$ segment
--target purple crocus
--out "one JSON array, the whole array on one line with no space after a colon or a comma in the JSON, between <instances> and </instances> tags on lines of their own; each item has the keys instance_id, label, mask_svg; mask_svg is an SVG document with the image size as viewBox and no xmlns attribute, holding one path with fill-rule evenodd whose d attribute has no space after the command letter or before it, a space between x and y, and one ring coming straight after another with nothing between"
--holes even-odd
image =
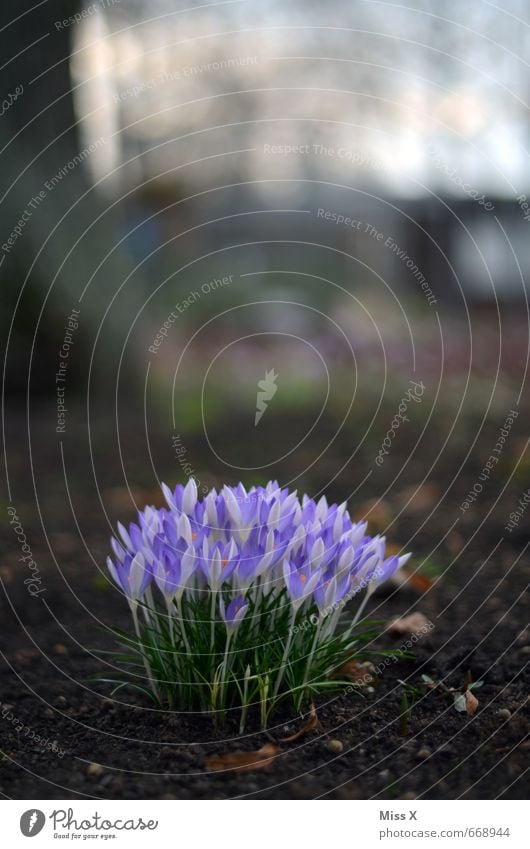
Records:
<instances>
[{"instance_id":1,"label":"purple crocus","mask_svg":"<svg viewBox=\"0 0 530 849\"><path fill-rule=\"evenodd\" d=\"M221 615L225 623L228 634L231 635L236 631L246 614L249 606L243 596L238 596L231 601L226 609L223 598L220 599L220 607Z\"/></svg>"},{"instance_id":2,"label":"purple crocus","mask_svg":"<svg viewBox=\"0 0 530 849\"><path fill-rule=\"evenodd\" d=\"M305 495L301 497L273 481L247 490L241 483L234 487L224 486L219 493L213 488L203 499L199 498L196 482L190 478L186 486L178 485L172 490L164 484L162 488L168 508L146 507L128 527L118 523L119 538L110 540L114 558L107 561L111 577L130 600L142 601L152 582L168 603L187 594L196 599L208 594L212 612L221 609L222 596L228 594L234 598L223 615L236 611L226 622L239 622L237 614L245 615L248 602L257 598L280 599L287 595L294 616L302 609L326 612L365 589L369 593L404 565L410 555L385 557L386 542L384 537L367 535L367 522L353 522L345 504L329 504L324 496L316 501Z\"/></svg>"},{"instance_id":3,"label":"purple crocus","mask_svg":"<svg viewBox=\"0 0 530 849\"><path fill-rule=\"evenodd\" d=\"M152 573L150 568L141 552L137 552L134 557L129 553L125 554L122 562L118 561L114 564L111 558L107 558L107 565L112 578L130 601L136 602L142 598L152 578Z\"/></svg>"}]
</instances>

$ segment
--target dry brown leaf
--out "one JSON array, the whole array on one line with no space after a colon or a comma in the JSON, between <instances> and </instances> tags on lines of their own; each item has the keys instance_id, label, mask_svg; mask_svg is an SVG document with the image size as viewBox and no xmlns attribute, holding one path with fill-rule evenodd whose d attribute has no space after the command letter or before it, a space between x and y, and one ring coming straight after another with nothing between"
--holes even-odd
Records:
<instances>
[{"instance_id":1,"label":"dry brown leaf","mask_svg":"<svg viewBox=\"0 0 530 849\"><path fill-rule=\"evenodd\" d=\"M468 715L473 716L476 712L479 705L479 701L471 691L467 689L464 694L465 698L466 711Z\"/></svg>"},{"instance_id":2,"label":"dry brown leaf","mask_svg":"<svg viewBox=\"0 0 530 849\"><path fill-rule=\"evenodd\" d=\"M406 577L406 582L419 592L425 592L433 586L434 581L430 578L428 576L416 573L409 573L405 571L404 573Z\"/></svg>"},{"instance_id":3,"label":"dry brown leaf","mask_svg":"<svg viewBox=\"0 0 530 849\"><path fill-rule=\"evenodd\" d=\"M402 635L412 634L423 630L431 624L429 619L423 614L419 612L415 612L405 617L392 620L389 624L387 629L389 634Z\"/></svg>"},{"instance_id":4,"label":"dry brown leaf","mask_svg":"<svg viewBox=\"0 0 530 849\"><path fill-rule=\"evenodd\" d=\"M312 703L310 710L309 720L296 732L288 737L280 738L280 742L294 742L307 734L315 728L318 724L318 718L315 707Z\"/></svg>"},{"instance_id":5,"label":"dry brown leaf","mask_svg":"<svg viewBox=\"0 0 530 849\"><path fill-rule=\"evenodd\" d=\"M373 664L367 661L366 662L350 661L337 670L334 677L345 678L356 684L363 685L369 685L374 679L371 673L372 673L374 669Z\"/></svg>"},{"instance_id":6,"label":"dry brown leaf","mask_svg":"<svg viewBox=\"0 0 530 849\"><path fill-rule=\"evenodd\" d=\"M267 769L273 762L279 751L279 746L270 742L265 744L259 750L252 752L241 752L229 753L222 755L214 755L206 759L206 767L211 771L220 771L243 772L251 771L261 769Z\"/></svg>"}]
</instances>

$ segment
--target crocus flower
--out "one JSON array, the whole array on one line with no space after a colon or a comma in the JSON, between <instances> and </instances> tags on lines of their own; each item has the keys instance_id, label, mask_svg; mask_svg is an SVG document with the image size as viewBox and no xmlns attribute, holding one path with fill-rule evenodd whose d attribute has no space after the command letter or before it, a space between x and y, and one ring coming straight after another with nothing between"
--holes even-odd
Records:
<instances>
[{"instance_id":1,"label":"crocus flower","mask_svg":"<svg viewBox=\"0 0 530 849\"><path fill-rule=\"evenodd\" d=\"M233 634L239 626L247 612L249 606L243 596L238 596L230 602L226 609L223 599L220 600L220 608L222 617L225 623L228 634Z\"/></svg>"},{"instance_id":2,"label":"crocus flower","mask_svg":"<svg viewBox=\"0 0 530 849\"><path fill-rule=\"evenodd\" d=\"M152 574L150 568L146 563L142 553L138 552L133 556L128 553L124 556L123 562L113 563L110 557L106 560L111 576L130 601L137 601L142 598L151 580Z\"/></svg>"},{"instance_id":3,"label":"crocus flower","mask_svg":"<svg viewBox=\"0 0 530 849\"><path fill-rule=\"evenodd\" d=\"M135 675L141 674L140 690L148 688L157 703L192 710L207 710L220 719L228 707L241 704L241 729L251 704L259 703L262 727L288 692L298 712L313 693L325 690L330 677L356 650L362 636L354 630L370 594L407 561L409 555L387 555L385 537L368 535L366 522L353 522L345 504L330 503L323 495L318 501L282 487L275 481L248 490L241 484L213 489L201 499L195 481L190 479L185 486L161 486L168 506L158 509L147 505L127 527L119 522L117 535L111 539L112 557L106 559L111 578L129 601L139 653L146 674L139 673L135 654L132 668ZM361 604L355 596L365 593Z\"/></svg>"},{"instance_id":4,"label":"crocus flower","mask_svg":"<svg viewBox=\"0 0 530 849\"><path fill-rule=\"evenodd\" d=\"M294 616L302 609L318 608L321 612L364 590L371 592L404 564L410 555L385 557L386 542L384 537L367 535L367 522L353 522L345 504L329 504L324 496L316 502L305 494L302 498L272 480L264 487L224 486L219 493L213 488L204 499L199 499L196 482L190 479L185 486L177 485L173 490L162 484L168 508L146 507L128 528L118 522L119 538L110 540L114 558L107 561L111 577L130 600L142 600L152 581L168 603L186 593L196 598L202 593L219 594L219 606L226 590L236 599L255 599L258 592L271 599L288 597Z\"/></svg>"}]
</instances>

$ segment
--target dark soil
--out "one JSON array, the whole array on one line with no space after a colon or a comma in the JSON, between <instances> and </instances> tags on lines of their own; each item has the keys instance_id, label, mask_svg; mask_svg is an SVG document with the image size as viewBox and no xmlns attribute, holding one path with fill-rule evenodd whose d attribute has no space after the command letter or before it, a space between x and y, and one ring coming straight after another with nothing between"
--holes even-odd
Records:
<instances>
[{"instance_id":1,"label":"dark soil","mask_svg":"<svg viewBox=\"0 0 530 849\"><path fill-rule=\"evenodd\" d=\"M103 668L90 649L114 647L100 625L128 626L127 607L103 577L109 532L102 502L112 523L133 514L112 438L99 421L93 429L99 492L94 485L81 422L75 430L73 414L63 443L69 495L66 490L61 455L50 412L45 410L31 428L36 497L24 440L25 417L14 412L7 430L12 505L17 511L40 572L44 593L32 599L23 582L26 575L14 532L7 526L2 558L0 717L0 791L7 798L282 798L524 798L528 760L528 596L528 520L510 535L503 528L525 486L518 474L500 497L514 464L515 446L524 434L513 432L511 449L471 511L461 514L459 505L476 480L500 424L485 429L453 487L445 494L476 432L471 429L447 449L414 500L404 507L412 486L417 488L431 465L428 446L405 467L395 453L376 481L374 474L353 500L353 510L390 487L383 505L372 512L373 528L387 526L387 538L414 551L417 565L427 558L432 585L395 587L374 599L368 616L387 619L419 610L434 622L434 631L417 642L413 658L392 663L368 690L321 700L317 705L319 726L292 744L282 744L280 754L268 768L244 774L207 772L204 760L210 755L255 749L299 729L304 718L286 715L266 734L251 731L239 739L235 716L222 731L215 730L209 717L155 712L133 692L109 699L110 686L93 682ZM459 689L468 680L483 680L475 716L455 712L451 697L424 687L404 726L399 721L403 679L421 689L422 673ZM333 484L326 484L347 457L345 436L330 456L298 485L313 494L323 484L330 499L345 498L363 478L363 469L350 463ZM132 420L122 433L122 449L138 502L153 501L142 428L139 436ZM150 442L158 473L171 481L178 478L166 433ZM207 457L200 439L189 439L189 453L201 472L197 457ZM377 648L398 648L406 638L383 636ZM56 744L59 754L30 738L34 733ZM398 448L406 458L412 433L406 433ZM238 424L233 422L220 442L232 440ZM286 420L276 433L283 440L291 425ZM215 469L203 478L208 484L217 480ZM437 453L436 436L431 436L432 452Z\"/></svg>"}]
</instances>

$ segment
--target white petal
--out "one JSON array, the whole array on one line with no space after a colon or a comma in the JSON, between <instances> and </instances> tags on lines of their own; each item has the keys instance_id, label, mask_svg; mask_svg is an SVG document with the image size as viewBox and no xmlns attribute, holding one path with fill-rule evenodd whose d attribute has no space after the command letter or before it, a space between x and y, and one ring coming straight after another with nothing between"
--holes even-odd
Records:
<instances>
[{"instance_id":1,"label":"white petal","mask_svg":"<svg viewBox=\"0 0 530 849\"><path fill-rule=\"evenodd\" d=\"M342 534L343 522L343 510L341 513L338 509L335 520L333 530L333 538L335 542L340 538Z\"/></svg>"},{"instance_id":2,"label":"white petal","mask_svg":"<svg viewBox=\"0 0 530 849\"><path fill-rule=\"evenodd\" d=\"M123 563L125 555L125 551L118 541L113 537L111 537L111 546L115 555L120 562Z\"/></svg>"},{"instance_id":3,"label":"white petal","mask_svg":"<svg viewBox=\"0 0 530 849\"><path fill-rule=\"evenodd\" d=\"M215 490L208 493L205 500L206 510L206 518L208 523L214 528L218 527L219 522L215 500L216 500L216 494Z\"/></svg>"},{"instance_id":4,"label":"white petal","mask_svg":"<svg viewBox=\"0 0 530 849\"><path fill-rule=\"evenodd\" d=\"M335 598L337 589L337 585L336 578L334 577L329 583L327 588L325 592L325 607L330 608Z\"/></svg>"},{"instance_id":5,"label":"white petal","mask_svg":"<svg viewBox=\"0 0 530 849\"><path fill-rule=\"evenodd\" d=\"M398 566L397 568L399 569L408 562L408 561L412 555L412 553L408 553L398 558Z\"/></svg>"},{"instance_id":6,"label":"white petal","mask_svg":"<svg viewBox=\"0 0 530 849\"><path fill-rule=\"evenodd\" d=\"M107 556L106 564L107 562L107 567L112 578L117 585L121 588L121 584L119 580L117 570L111 558Z\"/></svg>"},{"instance_id":7,"label":"white petal","mask_svg":"<svg viewBox=\"0 0 530 849\"><path fill-rule=\"evenodd\" d=\"M271 529L276 529L281 513L281 505L278 497L274 503L270 511L268 519L268 524Z\"/></svg>"},{"instance_id":8,"label":"white petal","mask_svg":"<svg viewBox=\"0 0 530 849\"><path fill-rule=\"evenodd\" d=\"M368 522L364 521L353 527L350 533L350 540L353 547L356 547L365 535Z\"/></svg>"},{"instance_id":9,"label":"white petal","mask_svg":"<svg viewBox=\"0 0 530 849\"><path fill-rule=\"evenodd\" d=\"M161 486L165 499L168 505L171 510L176 510L173 494L168 486L164 483L162 483Z\"/></svg>"},{"instance_id":10,"label":"white petal","mask_svg":"<svg viewBox=\"0 0 530 849\"><path fill-rule=\"evenodd\" d=\"M141 553L137 553L132 561L129 574L129 584L131 596L134 599L138 599L140 595L140 590L145 571L145 561L143 556Z\"/></svg>"},{"instance_id":11,"label":"white petal","mask_svg":"<svg viewBox=\"0 0 530 849\"><path fill-rule=\"evenodd\" d=\"M121 522L117 523L118 530L126 547L132 552L133 548L129 534Z\"/></svg>"},{"instance_id":12,"label":"white petal","mask_svg":"<svg viewBox=\"0 0 530 849\"><path fill-rule=\"evenodd\" d=\"M316 511L315 516L318 520L323 521L327 514L328 510L328 506L327 499L323 495L318 502L316 506Z\"/></svg>"},{"instance_id":13,"label":"white petal","mask_svg":"<svg viewBox=\"0 0 530 849\"><path fill-rule=\"evenodd\" d=\"M232 526L238 528L241 524L241 512L237 501L233 493L226 485L223 489L223 493L227 510Z\"/></svg>"},{"instance_id":14,"label":"white petal","mask_svg":"<svg viewBox=\"0 0 530 849\"><path fill-rule=\"evenodd\" d=\"M192 543L192 530L190 522L186 514L182 513L178 521L177 527L177 531L178 537L184 538L187 543L190 544Z\"/></svg>"},{"instance_id":15,"label":"white petal","mask_svg":"<svg viewBox=\"0 0 530 849\"><path fill-rule=\"evenodd\" d=\"M354 549L349 547L344 551L339 560L337 568L337 572L341 577L344 572L351 568L354 558Z\"/></svg>"},{"instance_id":16,"label":"white petal","mask_svg":"<svg viewBox=\"0 0 530 849\"><path fill-rule=\"evenodd\" d=\"M190 546L182 556L181 561L181 582L182 584L186 583L193 572L196 564L196 554L193 546Z\"/></svg>"},{"instance_id":17,"label":"white petal","mask_svg":"<svg viewBox=\"0 0 530 849\"><path fill-rule=\"evenodd\" d=\"M210 582L212 587L217 588L219 581L222 569L222 563L220 554L218 549L215 549L211 560L210 571Z\"/></svg>"},{"instance_id":18,"label":"white petal","mask_svg":"<svg viewBox=\"0 0 530 849\"><path fill-rule=\"evenodd\" d=\"M197 486L193 478L189 478L188 482L184 488L182 500L182 506L185 513L189 515L192 515L197 502Z\"/></svg>"},{"instance_id":19,"label":"white petal","mask_svg":"<svg viewBox=\"0 0 530 849\"><path fill-rule=\"evenodd\" d=\"M320 565L324 556L325 552L325 545L322 538L318 538L313 545L311 550L310 559L310 566L312 570L317 569Z\"/></svg>"}]
</instances>

